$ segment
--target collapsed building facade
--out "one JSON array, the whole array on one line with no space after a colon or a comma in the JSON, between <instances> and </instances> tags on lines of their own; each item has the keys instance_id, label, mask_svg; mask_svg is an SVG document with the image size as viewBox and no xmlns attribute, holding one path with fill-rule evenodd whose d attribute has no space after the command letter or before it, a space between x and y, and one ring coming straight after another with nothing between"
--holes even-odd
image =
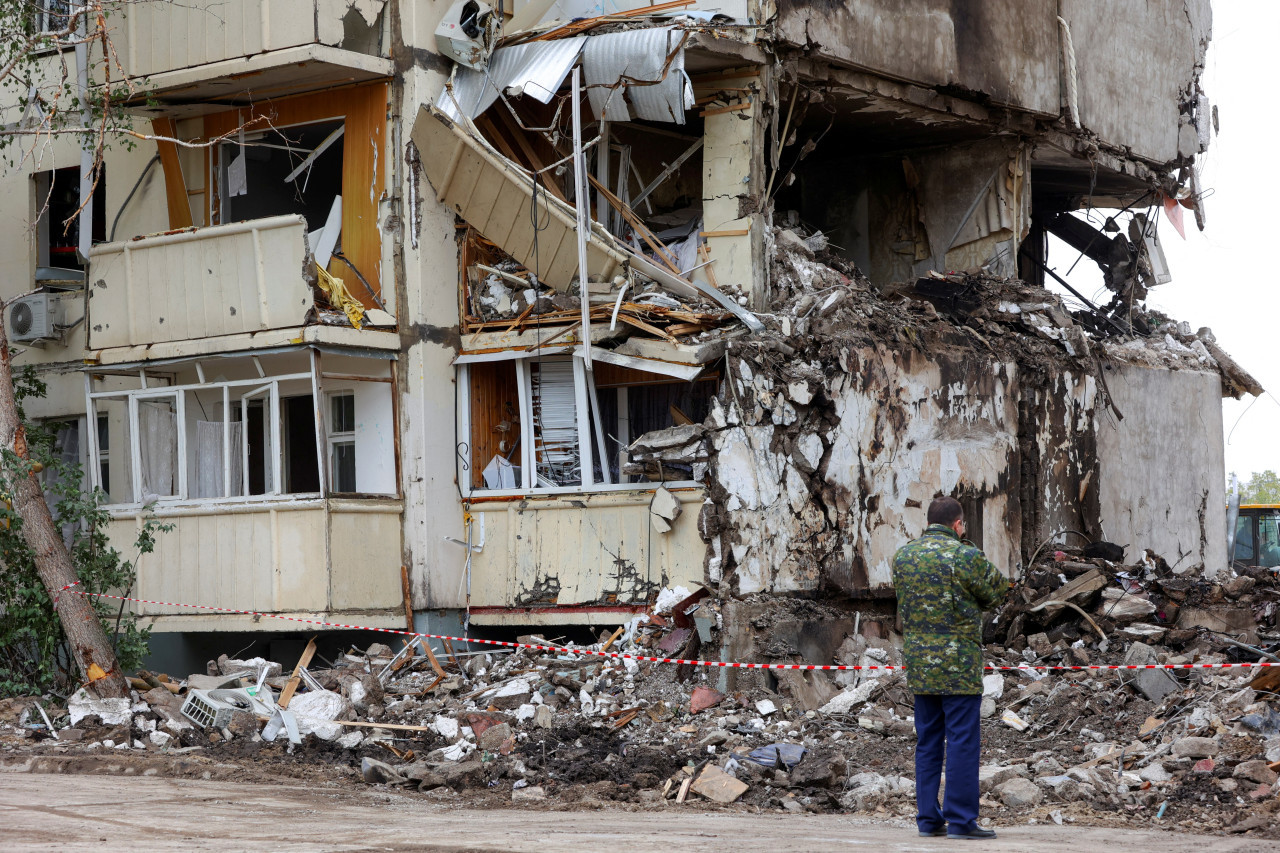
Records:
<instances>
[{"instance_id":1,"label":"collapsed building facade","mask_svg":"<svg viewBox=\"0 0 1280 853\"><path fill-rule=\"evenodd\" d=\"M1209 3L927 2L910 12L882 2L519 3L511 10L474 3L319 0L276 5L243 0L221 16L164 3L131 5L114 34L121 61L140 87L134 110L162 140L111 152L75 249L59 228L82 155L72 142L52 141L7 181L9 296L35 286L47 325L10 334L52 389L31 413L65 422L65 451L107 495L121 547L149 512L176 526L139 564L136 597L379 627L473 630L490 626L615 625L645 611L663 587L705 588L724 601L724 654L739 660L761 655L752 626L766 607L820 597L853 609L891 600L891 554L922 529L929 499L951 493L965 504L972 538L1013 578L1048 541L1104 541L1161 555L1176 572L1214 572L1226 566L1221 397L1261 391L1211 336L1146 309L1147 291L1169 280L1159 239L1205 217L1196 165L1216 119L1198 84L1210 33ZM144 603L139 611L158 633L280 632L276 620ZM1097 272L1099 294L1061 296L1054 279L1079 256ZM800 654L828 658L841 635Z\"/></svg>"}]
</instances>

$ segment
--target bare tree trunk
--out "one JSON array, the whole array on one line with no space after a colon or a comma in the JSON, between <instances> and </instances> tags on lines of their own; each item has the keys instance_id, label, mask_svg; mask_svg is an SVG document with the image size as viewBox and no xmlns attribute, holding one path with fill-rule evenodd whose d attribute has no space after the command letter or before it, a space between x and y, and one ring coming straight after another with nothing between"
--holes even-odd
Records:
<instances>
[{"instance_id":1,"label":"bare tree trunk","mask_svg":"<svg viewBox=\"0 0 1280 853\"><path fill-rule=\"evenodd\" d=\"M90 681L90 667L95 663L107 676L93 681L90 687L102 698L128 697L128 687L105 629L87 597L72 593L58 594L65 587L78 581L68 549L44 499L43 491L33 472L10 471L13 511L22 519L21 532L23 539L33 552L37 571L51 600L58 599L57 610L75 663L85 681ZM0 306L0 449L12 449L20 459L29 459L29 453L24 429L19 419L15 396L10 351Z\"/></svg>"}]
</instances>

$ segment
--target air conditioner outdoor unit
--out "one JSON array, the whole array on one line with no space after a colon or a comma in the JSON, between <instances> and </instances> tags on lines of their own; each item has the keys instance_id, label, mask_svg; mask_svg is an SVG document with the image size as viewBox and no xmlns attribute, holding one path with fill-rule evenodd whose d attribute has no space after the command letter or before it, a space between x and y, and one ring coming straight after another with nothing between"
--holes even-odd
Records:
<instances>
[{"instance_id":1,"label":"air conditioner outdoor unit","mask_svg":"<svg viewBox=\"0 0 1280 853\"><path fill-rule=\"evenodd\" d=\"M46 292L38 292L17 299L10 309L8 321L9 338L14 342L35 343L59 338L57 327L61 322L62 301L58 295Z\"/></svg>"},{"instance_id":2,"label":"air conditioner outdoor unit","mask_svg":"<svg viewBox=\"0 0 1280 853\"><path fill-rule=\"evenodd\" d=\"M475 69L484 69L501 33L501 16L494 13L492 7L477 0L461 0L452 5L436 29L435 35L438 51L461 65Z\"/></svg>"}]
</instances>

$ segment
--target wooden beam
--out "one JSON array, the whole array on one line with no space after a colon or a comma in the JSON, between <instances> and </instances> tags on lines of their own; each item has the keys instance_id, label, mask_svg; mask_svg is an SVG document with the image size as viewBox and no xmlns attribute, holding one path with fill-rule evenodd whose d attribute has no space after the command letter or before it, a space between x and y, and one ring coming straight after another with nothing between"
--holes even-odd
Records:
<instances>
[{"instance_id":1,"label":"wooden beam","mask_svg":"<svg viewBox=\"0 0 1280 853\"><path fill-rule=\"evenodd\" d=\"M286 710L300 682L301 678L300 671L310 663L316 651L316 636L313 636L309 641L295 667L290 678L277 701L277 705Z\"/></svg>"},{"instance_id":2,"label":"wooden beam","mask_svg":"<svg viewBox=\"0 0 1280 853\"><path fill-rule=\"evenodd\" d=\"M183 176L176 143L171 141L157 140L157 146L165 182L165 190L169 221L169 228L173 230L192 227L193 223L186 185ZM158 136L176 138L176 129L172 118L160 117L152 120L153 133Z\"/></svg>"},{"instance_id":3,"label":"wooden beam","mask_svg":"<svg viewBox=\"0 0 1280 853\"><path fill-rule=\"evenodd\" d=\"M738 111L750 108L753 105L748 101L728 105L723 107L717 107L705 109L700 112L702 117Z\"/></svg>"},{"instance_id":4,"label":"wooden beam","mask_svg":"<svg viewBox=\"0 0 1280 853\"><path fill-rule=\"evenodd\" d=\"M588 180L614 208L619 211L627 222L636 232L655 252L664 265L676 275L680 275L681 271L670 256L666 247L644 224L632 210L592 176L588 175Z\"/></svg>"}]
</instances>

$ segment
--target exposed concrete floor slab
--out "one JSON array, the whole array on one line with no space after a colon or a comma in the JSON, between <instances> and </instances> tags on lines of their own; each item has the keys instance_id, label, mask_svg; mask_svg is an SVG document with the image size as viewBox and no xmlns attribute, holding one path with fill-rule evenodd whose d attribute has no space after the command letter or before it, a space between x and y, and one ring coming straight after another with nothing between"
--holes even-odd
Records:
<instances>
[{"instance_id":1,"label":"exposed concrete floor slab","mask_svg":"<svg viewBox=\"0 0 1280 853\"><path fill-rule=\"evenodd\" d=\"M676 812L669 808L650 812L600 810L584 812L456 809L443 802L376 789L357 791L171 779L0 773L0 822L5 850L43 851L91 848L97 852L284 850L303 851L387 851L420 850L586 853L614 850L694 853L735 849L744 845L774 853L810 853L824 850L931 851L952 847L945 839L924 839L900 825L832 815L746 815L739 813ZM1002 828L996 842L966 842L965 850L1040 853L1110 848L1165 853L1255 853L1280 849L1276 842L1141 830L1038 825Z\"/></svg>"}]
</instances>

